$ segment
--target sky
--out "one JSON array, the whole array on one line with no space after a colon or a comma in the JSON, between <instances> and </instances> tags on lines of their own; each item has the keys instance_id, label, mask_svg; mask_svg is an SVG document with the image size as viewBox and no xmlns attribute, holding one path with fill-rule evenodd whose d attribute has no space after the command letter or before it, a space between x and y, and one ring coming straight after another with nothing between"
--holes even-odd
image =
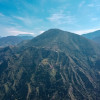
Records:
<instances>
[{"instance_id":1,"label":"sky","mask_svg":"<svg viewBox=\"0 0 100 100\"><path fill-rule=\"evenodd\" d=\"M75 33L80 34L88 33L100 29L100 0L0 0L0 36L4 36L22 34L31 34L35 36L36 36L42 33L47 30L52 28L56 28Z\"/></svg>"}]
</instances>

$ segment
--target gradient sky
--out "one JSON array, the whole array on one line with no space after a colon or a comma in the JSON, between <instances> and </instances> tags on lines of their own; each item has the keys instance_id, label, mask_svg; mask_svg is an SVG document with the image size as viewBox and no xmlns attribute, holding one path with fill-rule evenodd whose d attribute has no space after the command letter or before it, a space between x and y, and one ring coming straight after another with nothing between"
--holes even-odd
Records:
<instances>
[{"instance_id":1,"label":"gradient sky","mask_svg":"<svg viewBox=\"0 0 100 100\"><path fill-rule=\"evenodd\" d=\"M32 34L35 36L49 29L54 28L58 28L67 31L74 32L80 34L86 33L100 29L100 0L0 0L0 36L14 35L21 34Z\"/></svg>"}]
</instances>

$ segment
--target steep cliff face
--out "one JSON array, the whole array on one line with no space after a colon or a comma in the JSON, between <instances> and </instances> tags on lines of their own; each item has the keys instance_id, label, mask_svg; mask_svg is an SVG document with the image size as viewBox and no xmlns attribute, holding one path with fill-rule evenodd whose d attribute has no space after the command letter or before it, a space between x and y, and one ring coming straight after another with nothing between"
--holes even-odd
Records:
<instances>
[{"instance_id":1,"label":"steep cliff face","mask_svg":"<svg viewBox=\"0 0 100 100\"><path fill-rule=\"evenodd\" d=\"M0 49L0 96L1 100L7 100L9 97L9 100L61 100L99 100L100 98L99 94L100 90L100 59L99 54L100 48L97 46L92 42L82 37L75 34L63 31L57 29L53 29L45 32L41 35L37 37L25 44L20 46L21 47L8 47Z\"/></svg>"}]
</instances>

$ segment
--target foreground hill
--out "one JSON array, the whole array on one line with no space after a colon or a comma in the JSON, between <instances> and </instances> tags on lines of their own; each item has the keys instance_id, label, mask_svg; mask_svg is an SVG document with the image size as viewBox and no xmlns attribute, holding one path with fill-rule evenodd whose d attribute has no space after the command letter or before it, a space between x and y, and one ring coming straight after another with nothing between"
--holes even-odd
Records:
<instances>
[{"instance_id":1,"label":"foreground hill","mask_svg":"<svg viewBox=\"0 0 100 100\"><path fill-rule=\"evenodd\" d=\"M52 29L45 32L39 36L33 39L26 43L20 45L20 47L8 47L0 49L0 96L1 100L13 100L65 100L99 100L100 98L99 91L100 93L100 48L94 43L89 40L82 37L78 35L68 32L63 31L58 29Z\"/></svg>"},{"instance_id":2,"label":"foreground hill","mask_svg":"<svg viewBox=\"0 0 100 100\"><path fill-rule=\"evenodd\" d=\"M33 38L33 36L29 36L25 35L26 36L19 35L17 36L13 36L1 37L0 40L0 47L10 46L15 45L16 45L24 40L29 40Z\"/></svg>"},{"instance_id":3,"label":"foreground hill","mask_svg":"<svg viewBox=\"0 0 100 100\"><path fill-rule=\"evenodd\" d=\"M99 44L100 44L100 30L97 31L85 34L81 35L83 36L94 41Z\"/></svg>"}]
</instances>

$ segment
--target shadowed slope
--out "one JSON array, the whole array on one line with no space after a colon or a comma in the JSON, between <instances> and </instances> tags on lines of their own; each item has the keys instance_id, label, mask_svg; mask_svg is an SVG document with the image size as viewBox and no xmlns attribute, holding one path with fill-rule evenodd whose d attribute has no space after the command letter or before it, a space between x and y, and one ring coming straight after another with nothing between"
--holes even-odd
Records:
<instances>
[{"instance_id":1,"label":"shadowed slope","mask_svg":"<svg viewBox=\"0 0 100 100\"><path fill-rule=\"evenodd\" d=\"M100 51L99 47L90 41L78 35L56 29L52 29L45 32L39 36L33 39L27 43L17 49L17 48L8 47L6 48L0 49L0 67L2 71L1 70L0 79L0 96L1 100L7 100L8 98L11 100L17 99L24 100L99 100L100 98L99 94L100 90L100 60L99 51Z\"/></svg>"}]
</instances>

